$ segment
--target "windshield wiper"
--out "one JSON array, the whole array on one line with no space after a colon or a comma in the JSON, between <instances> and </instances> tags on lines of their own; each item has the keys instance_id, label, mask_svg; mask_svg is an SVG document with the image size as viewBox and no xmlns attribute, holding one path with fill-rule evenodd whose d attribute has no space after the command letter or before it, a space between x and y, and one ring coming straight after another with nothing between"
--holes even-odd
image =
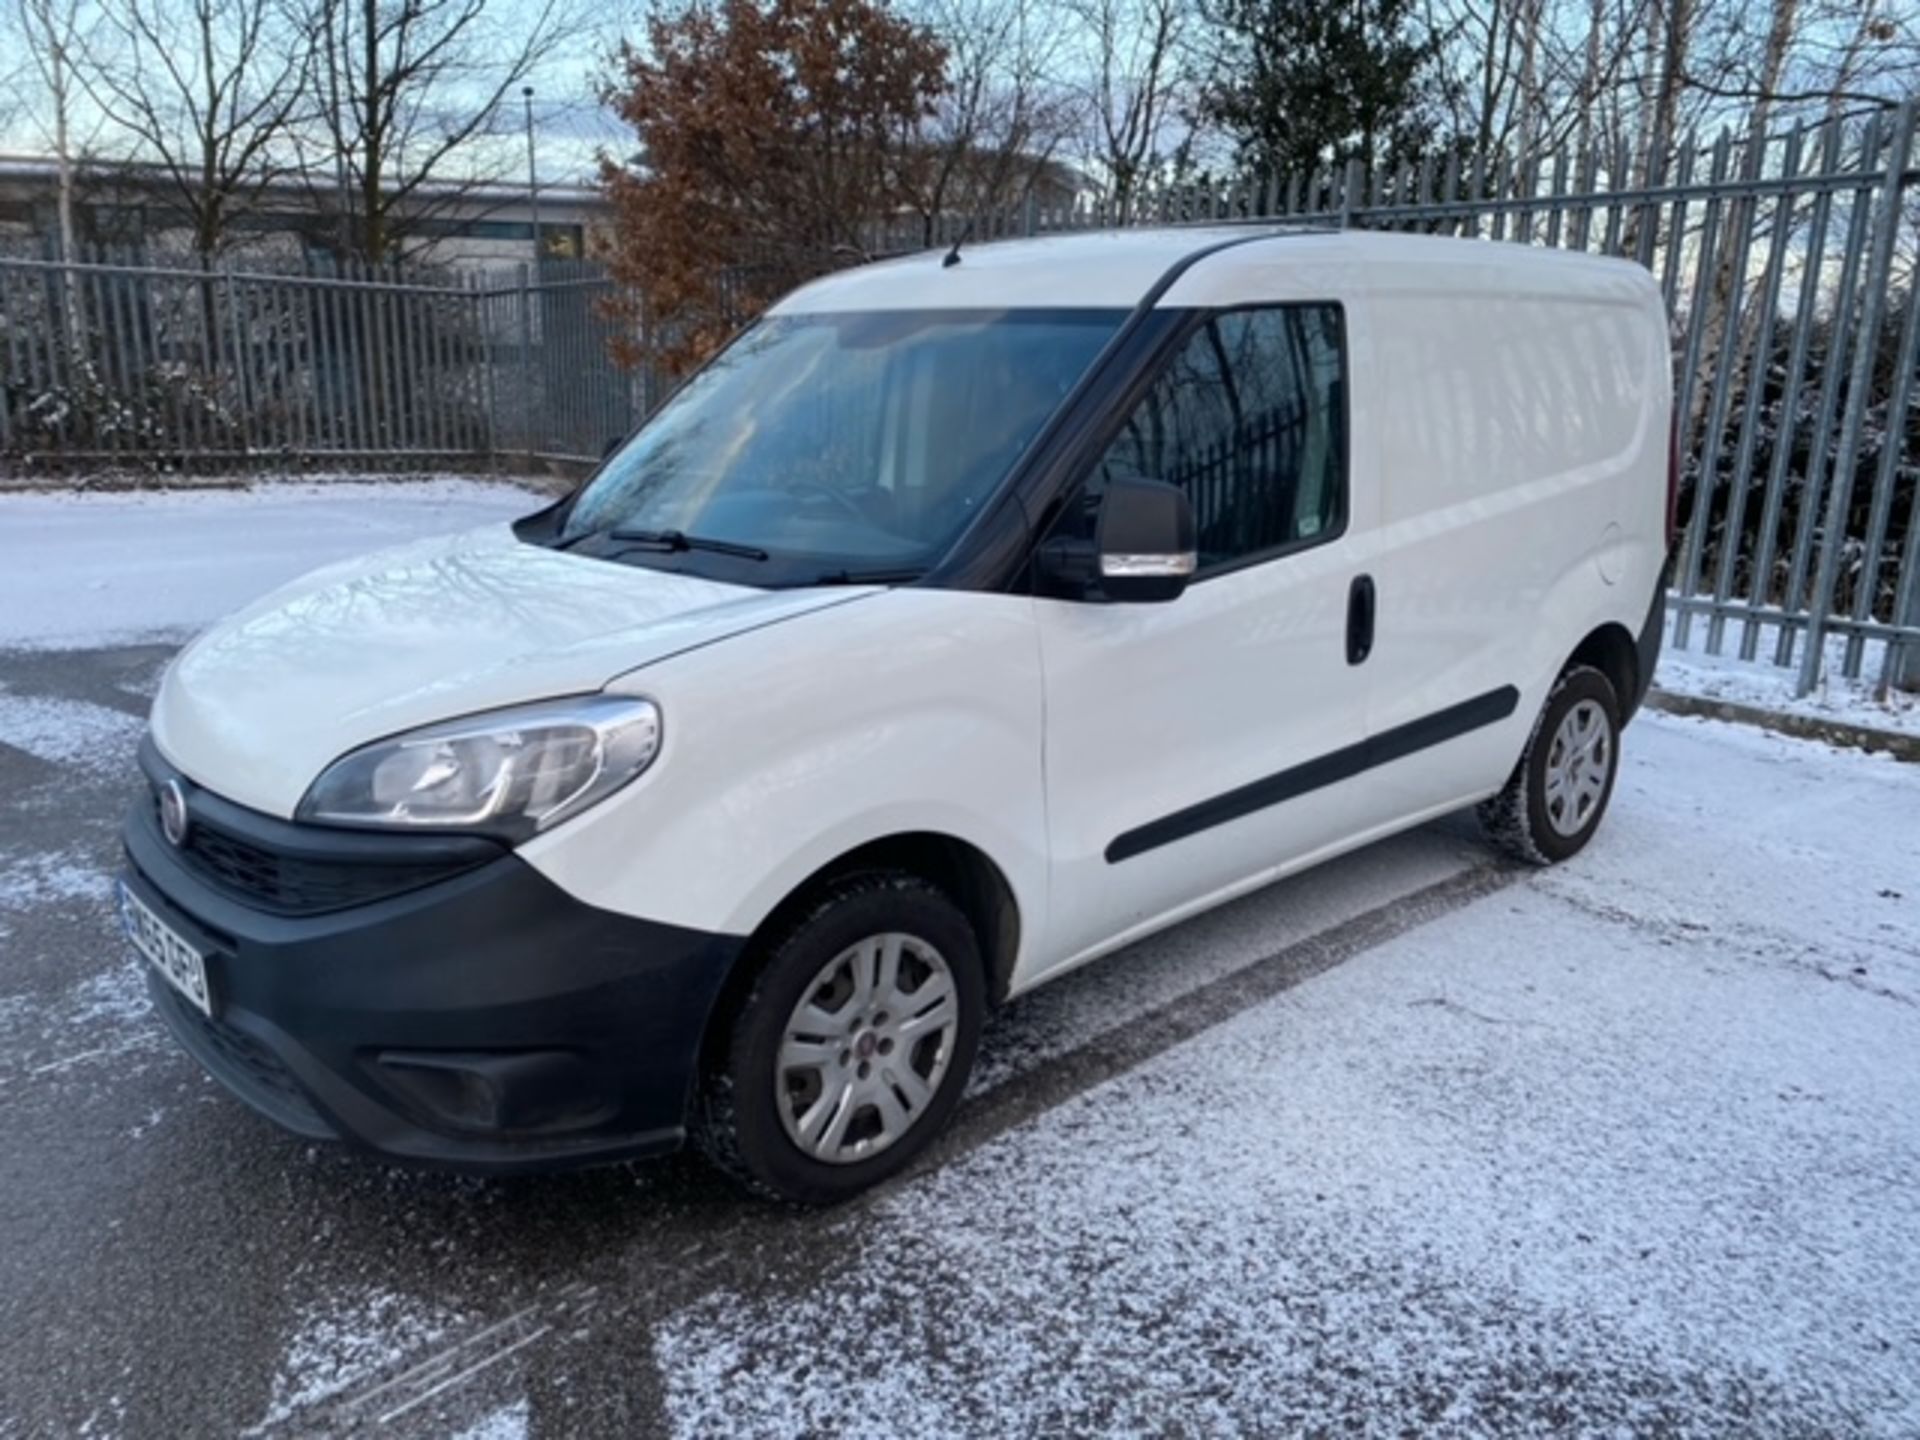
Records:
<instances>
[{"instance_id":1,"label":"windshield wiper","mask_svg":"<svg viewBox=\"0 0 1920 1440\"><path fill-rule=\"evenodd\" d=\"M878 569L863 571L844 569L825 572L812 578L807 583L814 586L847 585L886 585L910 583L922 577L923 570L901 568L892 570Z\"/></svg>"},{"instance_id":2,"label":"windshield wiper","mask_svg":"<svg viewBox=\"0 0 1920 1440\"><path fill-rule=\"evenodd\" d=\"M698 550L760 562L768 561L770 553L757 547L713 538L691 535L677 529L629 529L617 527L607 533L611 541L643 546L655 546L671 552Z\"/></svg>"}]
</instances>

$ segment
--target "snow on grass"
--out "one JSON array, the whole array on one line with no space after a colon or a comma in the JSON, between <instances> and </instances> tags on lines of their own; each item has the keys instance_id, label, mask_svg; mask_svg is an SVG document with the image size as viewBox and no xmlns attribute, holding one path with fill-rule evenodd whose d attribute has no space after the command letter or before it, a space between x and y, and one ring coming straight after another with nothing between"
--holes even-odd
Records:
<instances>
[{"instance_id":1,"label":"snow on grass","mask_svg":"<svg viewBox=\"0 0 1920 1440\"><path fill-rule=\"evenodd\" d=\"M266 1414L246 1434L260 1434L371 1379L420 1348L437 1342L460 1318L444 1309L377 1287L352 1296L305 1303L285 1349Z\"/></svg>"},{"instance_id":2,"label":"snow on grass","mask_svg":"<svg viewBox=\"0 0 1920 1440\"><path fill-rule=\"evenodd\" d=\"M1673 621L1655 674L1656 683L1670 692L1877 729L1920 734L1920 694L1894 689L1877 694L1884 663L1885 644L1876 641L1863 652L1860 677L1850 679L1842 673L1846 639L1832 636L1825 643L1820 681L1806 697L1795 696L1798 668L1772 664L1774 628L1762 627L1756 660L1744 660L1739 657L1740 628L1730 625L1723 639L1723 655L1708 654L1706 623L1696 618L1689 639L1690 649L1679 649L1672 643Z\"/></svg>"},{"instance_id":3,"label":"snow on grass","mask_svg":"<svg viewBox=\"0 0 1920 1440\"><path fill-rule=\"evenodd\" d=\"M0 493L0 648L68 648L179 638L320 565L417 538L511 520L544 504L542 495L511 483L448 479L421 481L284 482L243 490L128 491L80 493Z\"/></svg>"},{"instance_id":4,"label":"snow on grass","mask_svg":"<svg viewBox=\"0 0 1920 1440\"><path fill-rule=\"evenodd\" d=\"M1920 1427L1920 1065L1920 1010L1905 987L1920 969L1920 768L1716 724L1652 715L1632 727L1615 812L1588 853L1357 957L849 1213L821 1221L758 1291L711 1294L665 1318L654 1341L676 1434L1265 1433L1913 1435Z\"/></svg>"},{"instance_id":5,"label":"snow on grass","mask_svg":"<svg viewBox=\"0 0 1920 1440\"><path fill-rule=\"evenodd\" d=\"M98 774L128 775L143 726L138 718L116 709L81 700L9 693L5 683L0 681L0 745L12 746L50 764L76 766Z\"/></svg>"}]
</instances>

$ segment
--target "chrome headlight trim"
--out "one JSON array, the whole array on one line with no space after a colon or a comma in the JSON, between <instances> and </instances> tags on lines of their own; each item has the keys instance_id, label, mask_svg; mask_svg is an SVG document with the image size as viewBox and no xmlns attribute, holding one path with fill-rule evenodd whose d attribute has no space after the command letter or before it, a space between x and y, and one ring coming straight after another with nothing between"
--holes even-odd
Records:
<instances>
[{"instance_id":1,"label":"chrome headlight trim","mask_svg":"<svg viewBox=\"0 0 1920 1440\"><path fill-rule=\"evenodd\" d=\"M295 820L335 826L401 831L482 833L518 843L580 813L634 780L652 764L662 744L662 721L658 706L645 698L595 694L533 703L461 717L374 741L339 756L315 779L296 809Z\"/></svg>"}]
</instances>

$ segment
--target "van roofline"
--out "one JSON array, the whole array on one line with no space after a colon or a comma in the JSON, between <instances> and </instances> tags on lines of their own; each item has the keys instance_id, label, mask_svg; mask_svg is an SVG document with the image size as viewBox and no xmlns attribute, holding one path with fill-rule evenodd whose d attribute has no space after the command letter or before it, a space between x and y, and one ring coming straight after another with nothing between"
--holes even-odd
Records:
<instances>
[{"instance_id":1,"label":"van roofline","mask_svg":"<svg viewBox=\"0 0 1920 1440\"><path fill-rule=\"evenodd\" d=\"M860 311L908 310L1101 309L1130 312L1152 291L1171 268L1228 247L1218 242L1284 241L1304 264L1353 267L1341 284L1347 290L1408 288L1438 266L1450 271L1448 286L1508 293L1520 282L1515 272L1549 267L1556 290L1581 283L1577 276L1609 277L1616 286L1622 268L1641 269L1629 259L1484 239L1353 229L1322 218L1242 217L1238 218L968 242L953 265L944 263L951 250L942 247L884 259L817 278L780 300L769 313L789 315Z\"/></svg>"}]
</instances>

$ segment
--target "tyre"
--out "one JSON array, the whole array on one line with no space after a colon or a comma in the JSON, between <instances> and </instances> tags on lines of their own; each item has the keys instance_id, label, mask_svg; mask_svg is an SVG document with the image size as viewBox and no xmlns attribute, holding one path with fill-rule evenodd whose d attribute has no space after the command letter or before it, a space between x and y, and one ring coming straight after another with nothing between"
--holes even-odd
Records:
<instances>
[{"instance_id":1,"label":"tyre","mask_svg":"<svg viewBox=\"0 0 1920 1440\"><path fill-rule=\"evenodd\" d=\"M1481 821L1495 847L1526 864L1545 865L1566 860L1584 848L1600 824L1610 799L1618 767L1620 727L1618 695L1604 673L1592 667L1575 664L1562 673L1550 692L1518 764L1503 790L1478 808Z\"/></svg>"},{"instance_id":2,"label":"tyre","mask_svg":"<svg viewBox=\"0 0 1920 1440\"><path fill-rule=\"evenodd\" d=\"M693 1137L698 1148L724 1171L758 1195L802 1205L829 1204L849 1197L904 1169L940 1132L960 1098L976 1052L985 1006L984 977L978 943L965 917L943 891L911 874L855 876L832 884L761 949L750 986L718 1023L695 1106Z\"/></svg>"}]
</instances>

